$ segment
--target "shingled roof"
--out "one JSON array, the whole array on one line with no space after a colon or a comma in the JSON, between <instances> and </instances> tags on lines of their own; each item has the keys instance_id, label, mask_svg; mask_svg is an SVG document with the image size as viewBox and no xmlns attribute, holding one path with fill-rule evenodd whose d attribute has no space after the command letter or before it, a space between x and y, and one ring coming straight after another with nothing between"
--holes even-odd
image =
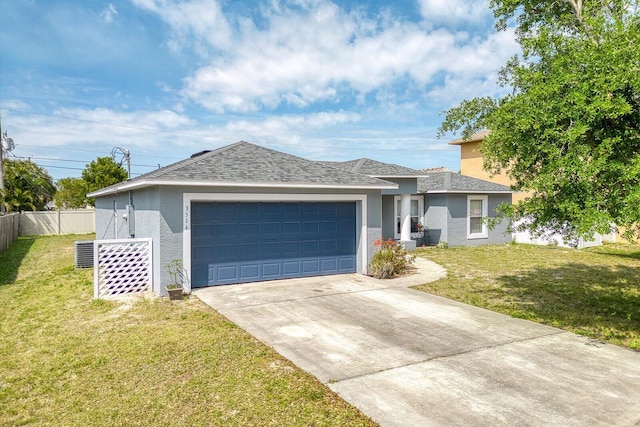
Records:
<instances>
[{"instance_id":1,"label":"shingled roof","mask_svg":"<svg viewBox=\"0 0 640 427\"><path fill-rule=\"evenodd\" d=\"M418 192L421 193L513 193L510 187L479 179L470 177L449 171L443 172L434 172L418 178Z\"/></svg>"},{"instance_id":2,"label":"shingled roof","mask_svg":"<svg viewBox=\"0 0 640 427\"><path fill-rule=\"evenodd\" d=\"M328 170L324 164L241 141L212 151L203 151L189 158L115 185L90 193L89 197L94 197L156 185L180 185L249 187L258 186L267 187L351 188L374 189L397 188L396 184L361 174L337 169Z\"/></svg>"},{"instance_id":3,"label":"shingled roof","mask_svg":"<svg viewBox=\"0 0 640 427\"><path fill-rule=\"evenodd\" d=\"M420 171L394 164L380 162L366 158L363 158L354 160L342 162L321 162L339 169L372 177L384 178L385 177L416 177L420 175Z\"/></svg>"}]
</instances>

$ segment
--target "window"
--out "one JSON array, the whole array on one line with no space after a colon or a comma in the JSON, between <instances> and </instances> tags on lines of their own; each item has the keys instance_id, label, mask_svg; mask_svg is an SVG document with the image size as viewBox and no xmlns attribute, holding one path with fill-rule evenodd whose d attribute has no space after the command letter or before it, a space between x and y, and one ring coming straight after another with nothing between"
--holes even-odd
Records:
<instances>
[{"instance_id":1,"label":"window","mask_svg":"<svg viewBox=\"0 0 640 427\"><path fill-rule=\"evenodd\" d=\"M424 198L421 196L411 196L411 206L410 210L411 224L411 232L414 233L418 231L417 227L418 223L423 223L423 218L422 218L424 210L423 205ZM401 196L395 196L395 210L394 208L396 223L395 238L399 239L401 231L400 229L401 225Z\"/></svg>"},{"instance_id":2,"label":"window","mask_svg":"<svg viewBox=\"0 0 640 427\"><path fill-rule=\"evenodd\" d=\"M468 202L468 217L467 221L468 225L468 231L467 236L469 239L480 238L488 238L488 230L485 219L488 215L488 196L468 196L467 200Z\"/></svg>"}]
</instances>

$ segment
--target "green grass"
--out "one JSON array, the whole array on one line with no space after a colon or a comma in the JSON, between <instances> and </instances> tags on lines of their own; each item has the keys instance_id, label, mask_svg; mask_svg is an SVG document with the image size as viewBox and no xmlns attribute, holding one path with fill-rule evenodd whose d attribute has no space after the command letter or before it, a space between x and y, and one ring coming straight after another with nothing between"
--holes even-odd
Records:
<instances>
[{"instance_id":1,"label":"green grass","mask_svg":"<svg viewBox=\"0 0 640 427\"><path fill-rule=\"evenodd\" d=\"M417 289L513 316L549 325L636 350L640 349L640 245L613 244L581 250L544 246L510 244L502 245L442 249L432 248L421 250L417 253L448 268L448 276L444 279L417 287Z\"/></svg>"},{"instance_id":2,"label":"green grass","mask_svg":"<svg viewBox=\"0 0 640 427\"><path fill-rule=\"evenodd\" d=\"M21 238L0 256L0 425L151 425L155 426L230 425L351 425L366 426L375 424L311 376L303 372L194 297L178 302L149 297L123 302L93 300L92 270L74 270L74 240L85 240L87 236Z\"/></svg>"}]
</instances>

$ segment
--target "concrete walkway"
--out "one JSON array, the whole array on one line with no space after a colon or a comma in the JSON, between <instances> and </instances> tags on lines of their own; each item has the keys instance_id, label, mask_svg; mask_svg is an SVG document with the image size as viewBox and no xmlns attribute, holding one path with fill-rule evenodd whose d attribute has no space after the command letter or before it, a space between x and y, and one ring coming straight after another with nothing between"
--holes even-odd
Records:
<instances>
[{"instance_id":1,"label":"concrete walkway","mask_svg":"<svg viewBox=\"0 0 640 427\"><path fill-rule=\"evenodd\" d=\"M499 314L407 288L412 285L436 280L446 274L443 267L418 257L417 274L384 281L354 274L214 287L195 290L194 294L229 319L317 378L383 426L640 426L640 353L605 344L553 328Z\"/></svg>"}]
</instances>

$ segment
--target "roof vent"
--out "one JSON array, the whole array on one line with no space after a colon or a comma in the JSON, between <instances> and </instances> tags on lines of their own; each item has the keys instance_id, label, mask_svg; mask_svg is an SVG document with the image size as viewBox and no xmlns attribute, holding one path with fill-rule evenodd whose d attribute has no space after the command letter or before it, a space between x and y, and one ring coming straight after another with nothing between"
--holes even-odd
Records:
<instances>
[{"instance_id":1,"label":"roof vent","mask_svg":"<svg viewBox=\"0 0 640 427\"><path fill-rule=\"evenodd\" d=\"M212 150L204 150L202 151L201 151L191 155L191 158L197 157L208 153Z\"/></svg>"}]
</instances>

